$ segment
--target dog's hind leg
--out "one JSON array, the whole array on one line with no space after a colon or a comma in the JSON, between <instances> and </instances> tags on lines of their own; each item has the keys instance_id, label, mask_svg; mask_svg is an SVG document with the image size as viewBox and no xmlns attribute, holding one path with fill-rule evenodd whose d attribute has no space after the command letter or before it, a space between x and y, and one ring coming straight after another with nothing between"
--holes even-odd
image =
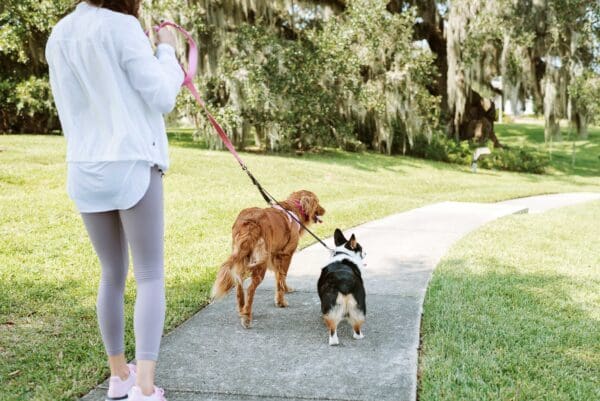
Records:
<instances>
[{"instance_id":1,"label":"dog's hind leg","mask_svg":"<svg viewBox=\"0 0 600 401\"><path fill-rule=\"evenodd\" d=\"M337 311L333 311L323 316L324 321L329 333L329 346L339 345L339 340L337 334L337 327L341 319Z\"/></svg>"},{"instance_id":2,"label":"dog's hind leg","mask_svg":"<svg viewBox=\"0 0 600 401\"><path fill-rule=\"evenodd\" d=\"M244 308L245 302L245 295L244 291L243 284L242 282L238 282L236 285L236 290L237 308L239 313L241 314Z\"/></svg>"},{"instance_id":3,"label":"dog's hind leg","mask_svg":"<svg viewBox=\"0 0 600 401\"><path fill-rule=\"evenodd\" d=\"M235 282L236 292L237 310L240 315L243 310L245 303L245 293L243 284L244 282L244 273L243 275L244 268L241 263L236 261L231 271L231 275L233 279L234 284Z\"/></svg>"},{"instance_id":4,"label":"dog's hind leg","mask_svg":"<svg viewBox=\"0 0 600 401\"><path fill-rule=\"evenodd\" d=\"M361 327L364 322L365 321L358 321L352 324L353 328L353 338L359 340L364 338L364 335L361 330Z\"/></svg>"},{"instance_id":5,"label":"dog's hind leg","mask_svg":"<svg viewBox=\"0 0 600 401\"><path fill-rule=\"evenodd\" d=\"M276 288L275 297L274 301L276 306L281 307L287 307L288 303L285 299L285 293L293 292L294 290L292 287L288 286L286 281L287 275L291 261L292 255L291 253L283 253L275 256L272 260L273 265L271 269L275 272Z\"/></svg>"},{"instance_id":6,"label":"dog's hind leg","mask_svg":"<svg viewBox=\"0 0 600 401\"><path fill-rule=\"evenodd\" d=\"M284 285L284 292L289 293L294 292L294 288L288 285L286 279L287 279L287 275L291 262L292 256L291 254L289 255L285 255L281 256L280 261L282 270L285 274L285 277L283 285Z\"/></svg>"},{"instance_id":7,"label":"dog's hind leg","mask_svg":"<svg viewBox=\"0 0 600 401\"><path fill-rule=\"evenodd\" d=\"M275 302L276 307L288 307L288 302L286 301L284 296L286 291L286 274L276 269L275 274L276 285Z\"/></svg>"},{"instance_id":8,"label":"dog's hind leg","mask_svg":"<svg viewBox=\"0 0 600 401\"><path fill-rule=\"evenodd\" d=\"M364 338L364 334L362 333L361 328L365 321L365 316L360 310L356 309L350 309L349 314L349 321L353 328L353 338L358 340Z\"/></svg>"},{"instance_id":9,"label":"dog's hind leg","mask_svg":"<svg viewBox=\"0 0 600 401\"><path fill-rule=\"evenodd\" d=\"M245 328L250 328L252 319L252 308L254 295L257 288L263 280L266 272L266 264L262 264L254 267L252 272L251 283L246 291L246 295L244 305L240 313L241 324Z\"/></svg>"}]
</instances>

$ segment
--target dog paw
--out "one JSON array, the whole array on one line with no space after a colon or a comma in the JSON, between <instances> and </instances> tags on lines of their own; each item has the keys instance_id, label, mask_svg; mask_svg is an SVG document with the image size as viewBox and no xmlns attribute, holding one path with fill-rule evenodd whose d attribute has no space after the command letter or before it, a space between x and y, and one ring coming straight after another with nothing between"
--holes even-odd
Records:
<instances>
[{"instance_id":1,"label":"dog paw","mask_svg":"<svg viewBox=\"0 0 600 401\"><path fill-rule=\"evenodd\" d=\"M361 332L357 334L355 331L353 334L353 338L357 340L363 339L364 338L364 334Z\"/></svg>"},{"instance_id":2,"label":"dog paw","mask_svg":"<svg viewBox=\"0 0 600 401\"><path fill-rule=\"evenodd\" d=\"M241 324L245 329L247 329L251 328L251 319L247 317L242 317L240 318Z\"/></svg>"},{"instance_id":3,"label":"dog paw","mask_svg":"<svg viewBox=\"0 0 600 401\"><path fill-rule=\"evenodd\" d=\"M275 301L275 304L277 307L284 308L289 306L288 302L285 300L280 301Z\"/></svg>"},{"instance_id":4,"label":"dog paw","mask_svg":"<svg viewBox=\"0 0 600 401\"><path fill-rule=\"evenodd\" d=\"M329 338L329 344L330 346L334 346L339 345L339 340L337 336L337 335L334 336Z\"/></svg>"}]
</instances>

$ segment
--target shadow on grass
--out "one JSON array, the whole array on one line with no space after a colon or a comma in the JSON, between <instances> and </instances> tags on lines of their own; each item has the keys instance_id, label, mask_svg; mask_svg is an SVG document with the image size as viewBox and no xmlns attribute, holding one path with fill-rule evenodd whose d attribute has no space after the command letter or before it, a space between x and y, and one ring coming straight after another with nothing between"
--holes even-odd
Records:
<instances>
[{"instance_id":1,"label":"shadow on grass","mask_svg":"<svg viewBox=\"0 0 600 401\"><path fill-rule=\"evenodd\" d=\"M587 177L594 176L600 176L600 129L596 128L590 127L587 140L576 139L575 144L575 160L573 166L573 141L569 139L569 130L564 128L561 131L564 139L560 142L553 142L550 148L546 146L544 136L544 127L541 125L523 124L497 124L495 127L500 141L508 146L531 146L536 147L541 151L549 152L551 156L551 166L557 171L564 174ZM576 133L572 132L572 138L575 138Z\"/></svg>"},{"instance_id":2,"label":"shadow on grass","mask_svg":"<svg viewBox=\"0 0 600 401\"><path fill-rule=\"evenodd\" d=\"M265 157L273 157L288 158L298 160L308 160L322 163L348 166L362 171L373 172L383 169L387 169L396 172L400 172L400 167L405 166L423 166L409 158L403 158L388 156L372 152L351 153L332 149L322 149L314 152L306 152L300 155L288 152L266 153L241 151L242 159L244 154L259 154ZM175 130L169 131L168 136L170 145L186 148L200 149L207 150L207 144L203 141L194 141L191 130ZM224 152L228 152L225 148Z\"/></svg>"},{"instance_id":3,"label":"shadow on grass","mask_svg":"<svg viewBox=\"0 0 600 401\"><path fill-rule=\"evenodd\" d=\"M363 152L353 153L327 148L312 152L306 152L301 155L289 152L269 153L246 151L239 152L243 155L248 154L260 154L265 157L276 157L300 160L308 160L320 163L335 165L341 165L367 172L373 172L384 170L396 173L405 173L405 168L420 168L425 165L439 171L458 171L467 174L471 173L468 166L420 159L407 156L389 156L374 152ZM575 167L572 166L572 150L569 146L573 142L566 141L555 143L551 153L552 159L550 167L561 174L552 174L557 177L563 174L587 177L600 175L600 130L590 129L588 141L579 141L576 150ZM501 141L510 146L528 146L535 147L543 151L545 147L543 126L520 124L497 124L497 131ZM168 133L169 143L173 146L194 149L208 149L207 143L203 140L197 141L193 139L193 130L189 129L172 130ZM492 170L479 169L479 174L485 172L491 176L496 176L500 174ZM563 130L566 139L567 132Z\"/></svg>"},{"instance_id":4,"label":"shadow on grass","mask_svg":"<svg viewBox=\"0 0 600 401\"><path fill-rule=\"evenodd\" d=\"M349 167L366 172L375 172L384 170L396 173L405 173L404 168L421 168L425 166L442 171L456 171L470 174L469 167L455 164L398 155L390 156L371 151L359 152L349 152L331 148L324 148L300 154L288 152L281 152L271 153L240 151L242 158L247 154L259 154L263 157L275 157L309 161L331 165L339 165ZM170 145L187 148L208 150L207 144L203 141L194 141L191 130L175 130L168 133ZM498 175L489 170L485 170L491 175ZM228 152L225 148L222 152Z\"/></svg>"},{"instance_id":5,"label":"shadow on grass","mask_svg":"<svg viewBox=\"0 0 600 401\"><path fill-rule=\"evenodd\" d=\"M207 149L207 145L205 141L194 140L193 135L193 130L181 129L183 130L171 130L167 133L169 144L175 146L186 148L203 149Z\"/></svg>"},{"instance_id":6,"label":"shadow on grass","mask_svg":"<svg viewBox=\"0 0 600 401\"><path fill-rule=\"evenodd\" d=\"M536 144L540 145L544 145L544 127L539 125L531 124L496 124L494 127L499 139L507 139L511 140L516 139L525 139L528 143L532 145Z\"/></svg>"},{"instance_id":7,"label":"shadow on grass","mask_svg":"<svg viewBox=\"0 0 600 401\"><path fill-rule=\"evenodd\" d=\"M462 259L445 260L434 274L426 296L422 329L423 349L420 359L419 399L423 401L443 398L448 400L545 399L551 400L574 399L594 399L597 395L597 363L600 358L597 343L600 333L599 323L590 312L582 307L586 294L588 303L592 305L593 284L557 274L522 273L514 266L501 265L500 261L491 258L483 262L483 266L498 266L482 273L473 273L463 269L468 262Z\"/></svg>"}]
</instances>

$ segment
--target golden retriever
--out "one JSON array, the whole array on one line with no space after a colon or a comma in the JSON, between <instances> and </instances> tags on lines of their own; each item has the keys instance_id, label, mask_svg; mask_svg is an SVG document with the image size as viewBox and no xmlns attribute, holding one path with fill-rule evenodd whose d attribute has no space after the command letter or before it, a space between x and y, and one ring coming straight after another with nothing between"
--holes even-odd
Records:
<instances>
[{"instance_id":1,"label":"golden retriever","mask_svg":"<svg viewBox=\"0 0 600 401\"><path fill-rule=\"evenodd\" d=\"M291 288L287 286L286 279L292 256L296 249L304 229L278 206L266 208L247 208L240 212L232 228L232 252L228 259L221 266L211 292L211 298L216 299L221 298L235 286L237 291L237 306L242 326L249 329L252 319L252 304L256 289L263 280L267 269L274 272L276 281L275 304L279 307L289 306L284 297L285 292L292 292ZM285 201L280 202L281 207L291 212L306 226L314 222L321 222L320 217L325 214L325 210L319 203L317 196L310 191L303 190L292 193ZM248 288L244 290L243 282L247 278L252 278Z\"/></svg>"}]
</instances>

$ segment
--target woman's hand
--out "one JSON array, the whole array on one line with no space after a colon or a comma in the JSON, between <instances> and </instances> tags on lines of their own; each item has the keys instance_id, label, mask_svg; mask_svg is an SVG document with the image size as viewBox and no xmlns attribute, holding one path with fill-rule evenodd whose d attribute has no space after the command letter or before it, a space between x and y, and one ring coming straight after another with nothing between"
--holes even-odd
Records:
<instances>
[{"instance_id":1,"label":"woman's hand","mask_svg":"<svg viewBox=\"0 0 600 401\"><path fill-rule=\"evenodd\" d=\"M176 48L176 38L170 27L166 26L168 27L164 27L157 32L157 44L166 44L170 45L174 48Z\"/></svg>"}]
</instances>

